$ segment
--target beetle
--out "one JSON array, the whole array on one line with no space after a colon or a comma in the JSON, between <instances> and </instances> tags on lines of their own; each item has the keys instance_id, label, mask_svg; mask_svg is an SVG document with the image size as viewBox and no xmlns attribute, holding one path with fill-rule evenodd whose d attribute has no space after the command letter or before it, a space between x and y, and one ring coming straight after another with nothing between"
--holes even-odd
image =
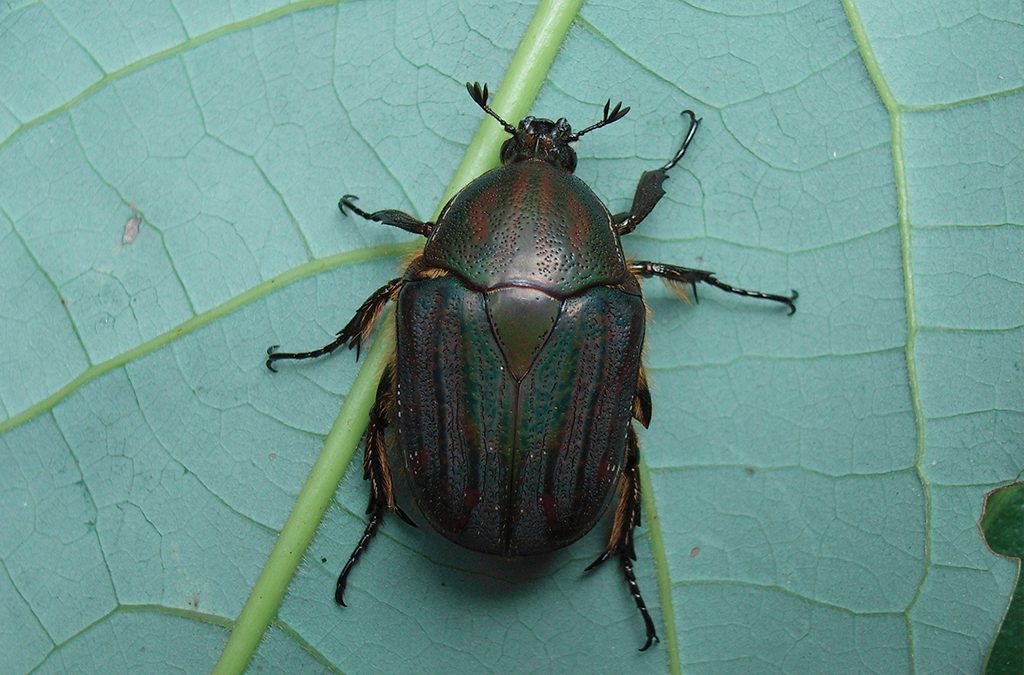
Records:
<instances>
[{"instance_id":1,"label":"beetle","mask_svg":"<svg viewBox=\"0 0 1024 675\"><path fill-rule=\"evenodd\" d=\"M388 301L396 302L397 348L383 371L365 435L364 477L370 484L367 527L337 579L335 600L343 606L347 578L389 511L414 524L397 503L384 435L385 428L397 425L397 444L414 501L429 524L447 538L468 549L507 557L540 554L567 546L592 529L618 492L608 544L588 570L617 557L629 590L645 625L644 651L659 639L635 578L633 533L641 514L639 444L633 421L648 427L653 406L641 359L647 317L639 280L657 276L683 290L703 283L733 294L777 302L795 311L796 290L785 296L738 288L718 280L712 272L656 262L626 260L619 240L645 219L661 198L667 173L684 155L701 121L690 110L682 111L690 124L680 149L664 166L642 173L629 210L614 215L574 172L578 160L572 145L586 134L621 119L631 108L606 102L601 120L575 133L566 119L523 118L515 128L489 107L487 86L466 83L472 100L510 135L500 149L501 165L473 180L446 204L435 222L424 222L399 210L363 211L352 194L341 197L339 210L427 237L425 247L399 276L375 291L329 344L313 351L286 353L268 347L266 365L271 371L278 360L316 358L344 346L359 351Z\"/></svg>"}]
</instances>

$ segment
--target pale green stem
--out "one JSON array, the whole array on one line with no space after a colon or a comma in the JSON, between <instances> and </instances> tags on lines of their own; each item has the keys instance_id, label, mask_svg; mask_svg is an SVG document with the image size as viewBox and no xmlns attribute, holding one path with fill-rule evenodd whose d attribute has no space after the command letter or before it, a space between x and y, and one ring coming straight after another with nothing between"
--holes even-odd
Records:
<instances>
[{"instance_id":1,"label":"pale green stem","mask_svg":"<svg viewBox=\"0 0 1024 675\"><path fill-rule=\"evenodd\" d=\"M666 641L666 648L669 670L672 675L678 675L682 673L679 642L675 619L673 596L673 584L670 576L667 556L650 473L646 464L641 458L639 465L641 484L643 488L641 492L643 518L646 520L646 528L650 541L656 575L657 587L664 624L664 629L661 633Z\"/></svg>"},{"instance_id":2,"label":"pale green stem","mask_svg":"<svg viewBox=\"0 0 1024 675\"><path fill-rule=\"evenodd\" d=\"M276 615L289 584L297 569L335 492L343 474L354 454L367 423L369 413L383 368L391 356L395 325L390 312L382 322L378 336L369 350L365 360L324 443L321 453L313 466L272 551L247 601L234 625L226 646L213 673L241 673L251 658L267 628Z\"/></svg>"}]
</instances>

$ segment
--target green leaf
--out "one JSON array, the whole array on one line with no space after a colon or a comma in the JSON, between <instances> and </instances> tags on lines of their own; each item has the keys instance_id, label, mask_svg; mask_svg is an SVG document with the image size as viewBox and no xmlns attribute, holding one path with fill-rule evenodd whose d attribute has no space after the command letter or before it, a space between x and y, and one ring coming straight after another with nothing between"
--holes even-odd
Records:
<instances>
[{"instance_id":1,"label":"green leaf","mask_svg":"<svg viewBox=\"0 0 1024 675\"><path fill-rule=\"evenodd\" d=\"M702 288L700 306L683 306L657 284L645 286L652 314L646 358L654 388L654 419L642 438L647 489L636 571L663 640L641 656L642 625L616 568L581 573L603 544L604 528L544 561L502 561L461 551L428 530L389 520L351 579L347 610L332 602L334 578L363 530L366 489L351 466L251 664L276 671L818 671L981 670L1016 584L1017 563L991 554L976 529L985 494L1021 473L1024 208L1024 28L1016 8L965 2L647 2L593 0L570 31L531 113L590 123L608 97L631 106L631 115L583 140L578 173L618 212L627 207L640 173L666 161L683 136L682 108L693 108L704 122L657 209L624 243L629 255L713 270L731 284L801 294L797 315ZM406 233L337 215L337 197L354 192L365 208L400 208L427 219L439 206L482 116L461 87L467 79L499 84L536 9L532 3L306 2L294 3L7 3L0 11L0 413L0 670L205 672L217 661L317 458L360 368L349 353L267 374L262 361L268 344L299 348L324 344L371 292L393 276L413 243ZM514 79L503 105L529 99ZM142 220L132 243L121 243L136 212Z\"/></svg>"},{"instance_id":2,"label":"green leaf","mask_svg":"<svg viewBox=\"0 0 1024 675\"><path fill-rule=\"evenodd\" d=\"M1016 561L1017 577L1013 599L1007 608L997 637L987 660L985 670L987 674L1018 673L1024 670L1024 650L1021 646L1021 637L1024 633L1024 581L1020 574L1021 560L1024 556L1024 483L1018 482L999 488L986 495L984 511L980 524L987 544L994 553Z\"/></svg>"}]
</instances>

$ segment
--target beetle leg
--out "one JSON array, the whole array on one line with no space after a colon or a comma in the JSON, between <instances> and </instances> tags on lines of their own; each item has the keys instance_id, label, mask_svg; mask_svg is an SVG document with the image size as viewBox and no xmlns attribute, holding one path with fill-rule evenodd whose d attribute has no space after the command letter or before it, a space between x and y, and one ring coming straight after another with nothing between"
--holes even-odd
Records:
<instances>
[{"instance_id":1,"label":"beetle leg","mask_svg":"<svg viewBox=\"0 0 1024 675\"><path fill-rule=\"evenodd\" d=\"M403 278L395 278L377 290L360 306L355 315L337 334L336 339L321 348L306 352L292 353L276 352L280 345L273 345L267 349L266 367L273 372L277 372L272 362L279 360L315 358L329 354L341 346L347 344L349 349L355 348L358 360L362 342L367 338L386 303L395 298L403 283Z\"/></svg>"},{"instance_id":2,"label":"beetle leg","mask_svg":"<svg viewBox=\"0 0 1024 675\"><path fill-rule=\"evenodd\" d=\"M655 642L659 642L654 623L643 599L633 569L633 563L636 559L633 540L634 529L640 523L641 499L641 485L638 464L639 446L635 431L631 424L627 429L627 452L626 461L620 483L620 490L609 543L605 551L587 567L585 571L590 571L613 556L618 557L631 595L642 617L646 632L646 640L640 651L646 650Z\"/></svg>"},{"instance_id":3,"label":"beetle leg","mask_svg":"<svg viewBox=\"0 0 1024 675\"><path fill-rule=\"evenodd\" d=\"M652 403L649 386L645 370L641 364L638 375L635 395L633 405L633 417L646 428L649 427L650 420L652 415Z\"/></svg>"},{"instance_id":4,"label":"beetle leg","mask_svg":"<svg viewBox=\"0 0 1024 675\"><path fill-rule=\"evenodd\" d=\"M392 226L423 236L428 236L434 227L434 223L420 221L411 215L402 211L391 209L382 210L370 213L355 206L354 201L359 198L354 195L344 195L340 200L338 206L342 214L346 216L346 208L366 219Z\"/></svg>"},{"instance_id":5,"label":"beetle leg","mask_svg":"<svg viewBox=\"0 0 1024 675\"><path fill-rule=\"evenodd\" d=\"M364 532L337 579L335 601L345 607L344 594L349 574L376 533L387 511L392 511L412 527L417 526L395 502L393 482L384 439L384 429L392 423L392 391L394 375L394 361L385 366L378 388L375 402L370 412L370 422L367 429L363 469L363 479L370 481L370 494L366 511L370 516Z\"/></svg>"},{"instance_id":6,"label":"beetle leg","mask_svg":"<svg viewBox=\"0 0 1024 675\"><path fill-rule=\"evenodd\" d=\"M685 110L681 113L689 117L689 127L682 146L671 160L658 169L644 172L641 177L635 192L630 211L613 215L613 225L620 236L631 232L647 217L664 194L662 184L667 177L667 172L678 163L685 153L694 136L700 121L691 110Z\"/></svg>"},{"instance_id":7,"label":"beetle leg","mask_svg":"<svg viewBox=\"0 0 1024 675\"><path fill-rule=\"evenodd\" d=\"M789 307L790 316L796 311L794 302L798 296L797 290L792 290L791 295L780 295L734 287L718 280L712 272L660 263L647 261L633 261L627 266L633 274L643 277L659 276L671 284L688 284L692 289L696 301L696 286L697 282L706 283L732 294L778 302Z\"/></svg>"}]
</instances>

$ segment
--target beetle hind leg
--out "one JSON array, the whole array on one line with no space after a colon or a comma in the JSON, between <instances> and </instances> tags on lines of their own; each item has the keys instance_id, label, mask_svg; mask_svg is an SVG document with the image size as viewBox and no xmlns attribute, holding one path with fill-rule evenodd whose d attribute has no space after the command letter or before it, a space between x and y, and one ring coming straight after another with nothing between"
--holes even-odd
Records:
<instances>
[{"instance_id":1,"label":"beetle hind leg","mask_svg":"<svg viewBox=\"0 0 1024 675\"><path fill-rule=\"evenodd\" d=\"M640 523L641 507L641 486L638 463L639 444L635 432L631 424L627 432L627 457L620 483L619 495L608 545L604 552L585 569L590 571L613 556L618 557L630 593L644 622L647 639L639 651L645 651L655 642L659 642L654 623L641 594L634 572L633 563L636 559L633 538L634 529Z\"/></svg>"},{"instance_id":2,"label":"beetle hind leg","mask_svg":"<svg viewBox=\"0 0 1024 675\"><path fill-rule=\"evenodd\" d=\"M358 360L362 343L369 335L386 303L396 297L404 282L402 278L395 278L376 291L359 307L354 316L336 335L335 339L330 343L312 351L292 353L278 352L279 345L273 345L267 349L266 368L277 373L273 363L279 360L295 360L317 358L331 353L343 345L347 345L349 349L355 349Z\"/></svg>"},{"instance_id":3,"label":"beetle hind leg","mask_svg":"<svg viewBox=\"0 0 1024 675\"><path fill-rule=\"evenodd\" d=\"M344 594L349 574L377 532L386 512L392 511L408 524L416 528L416 525L395 502L392 477L384 439L384 429L392 423L392 391L394 376L394 361L386 366L379 383L375 402L370 412L370 422L367 429L363 469L363 477L370 482L370 495L366 512L370 516L364 532L337 579L335 601L345 607Z\"/></svg>"}]
</instances>

